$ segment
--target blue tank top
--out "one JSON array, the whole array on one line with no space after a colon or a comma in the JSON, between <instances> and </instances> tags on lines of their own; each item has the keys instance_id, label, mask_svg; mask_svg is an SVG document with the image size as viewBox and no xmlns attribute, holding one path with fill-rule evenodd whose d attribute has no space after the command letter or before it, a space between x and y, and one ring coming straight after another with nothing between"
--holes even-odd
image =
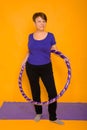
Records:
<instances>
[{"instance_id":1,"label":"blue tank top","mask_svg":"<svg viewBox=\"0 0 87 130\"><path fill-rule=\"evenodd\" d=\"M28 62L33 65L40 65L49 64L47 63L51 62L50 57L50 50L52 46L52 45L56 44L54 36L52 33L48 32L47 36L45 36L47 37L41 40L38 40L34 39L33 34L33 33L29 35L28 40L28 45L29 51L30 53L28 58Z\"/></svg>"}]
</instances>

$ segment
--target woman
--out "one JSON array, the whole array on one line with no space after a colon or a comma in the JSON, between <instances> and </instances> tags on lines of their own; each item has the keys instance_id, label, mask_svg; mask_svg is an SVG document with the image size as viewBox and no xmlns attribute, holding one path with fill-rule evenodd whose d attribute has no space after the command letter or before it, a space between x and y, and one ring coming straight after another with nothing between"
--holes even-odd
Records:
<instances>
[{"instance_id":1,"label":"woman","mask_svg":"<svg viewBox=\"0 0 87 130\"><path fill-rule=\"evenodd\" d=\"M50 50L57 50L55 39L53 34L45 31L45 27L47 22L47 18L45 14L42 12L38 12L33 15L33 19L36 29L36 31L29 35L28 44L29 53L28 58L26 65L26 71L30 84L32 95L34 101L41 102L40 93L39 77L42 80L47 91L49 99L50 100L57 96L57 93L55 85L54 80L53 74L51 61L50 56ZM59 124L63 124L64 123L57 119L56 114L57 105L57 101L55 101L55 102L48 105L49 119L51 121ZM38 105L34 105L35 109L36 115L34 119L35 121L39 121L41 117L42 113L42 106Z\"/></svg>"}]
</instances>

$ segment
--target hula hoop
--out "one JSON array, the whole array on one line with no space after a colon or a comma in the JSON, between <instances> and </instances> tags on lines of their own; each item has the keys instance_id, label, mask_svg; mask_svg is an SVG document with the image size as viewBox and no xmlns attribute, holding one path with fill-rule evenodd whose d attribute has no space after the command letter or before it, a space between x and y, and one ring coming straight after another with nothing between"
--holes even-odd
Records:
<instances>
[{"instance_id":1,"label":"hula hoop","mask_svg":"<svg viewBox=\"0 0 87 130\"><path fill-rule=\"evenodd\" d=\"M68 73L67 80L64 87L57 96L49 101L39 102L34 101L27 96L24 91L22 87L22 75L25 68L26 63L27 59L26 59L22 65L19 75L18 82L19 88L22 95L27 101L36 105L42 105L46 104L46 105L50 104L54 102L63 95L68 88L68 87L70 83L71 77L71 68L68 58L64 55L61 53L63 52L52 50L51 49L51 53L54 53L59 56L63 59L64 59L65 62L68 70Z\"/></svg>"}]
</instances>

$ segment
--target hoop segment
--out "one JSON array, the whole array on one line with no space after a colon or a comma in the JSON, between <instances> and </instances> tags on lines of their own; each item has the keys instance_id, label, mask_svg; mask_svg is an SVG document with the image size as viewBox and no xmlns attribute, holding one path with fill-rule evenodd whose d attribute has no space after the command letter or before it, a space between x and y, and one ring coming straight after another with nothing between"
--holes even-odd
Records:
<instances>
[{"instance_id":1,"label":"hoop segment","mask_svg":"<svg viewBox=\"0 0 87 130\"><path fill-rule=\"evenodd\" d=\"M27 101L32 103L36 105L45 105L43 104L47 105L50 104L54 102L63 95L68 88L69 84L70 84L71 76L71 67L68 59L64 54L63 56L62 52L53 50L51 50L51 53L54 53L59 56L63 59L64 59L65 63L67 67L68 71L67 74L68 72L67 80L64 87L57 96L49 101L39 102L34 101L27 96L24 91L22 87L22 75L25 68L26 63L27 59L26 59L22 65L19 75L18 82L19 88L22 95Z\"/></svg>"}]
</instances>

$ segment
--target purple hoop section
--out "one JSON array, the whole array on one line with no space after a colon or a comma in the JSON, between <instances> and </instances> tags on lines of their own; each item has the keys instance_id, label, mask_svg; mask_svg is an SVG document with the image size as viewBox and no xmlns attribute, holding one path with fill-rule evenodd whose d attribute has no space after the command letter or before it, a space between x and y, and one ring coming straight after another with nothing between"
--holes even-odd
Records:
<instances>
[{"instance_id":1,"label":"purple hoop section","mask_svg":"<svg viewBox=\"0 0 87 130\"><path fill-rule=\"evenodd\" d=\"M18 83L20 91L22 95L27 101L36 105L45 105L43 104L47 105L54 102L64 94L68 87L70 83L71 77L71 69L70 64L68 58L59 51L51 50L51 53L56 53L54 54L58 55L63 59L64 59L65 62L68 70L68 74L66 83L64 87L58 95L54 98L49 101L39 102L34 101L27 96L24 91L22 87L22 75L25 68L26 62L27 60L23 63L19 74Z\"/></svg>"}]
</instances>

